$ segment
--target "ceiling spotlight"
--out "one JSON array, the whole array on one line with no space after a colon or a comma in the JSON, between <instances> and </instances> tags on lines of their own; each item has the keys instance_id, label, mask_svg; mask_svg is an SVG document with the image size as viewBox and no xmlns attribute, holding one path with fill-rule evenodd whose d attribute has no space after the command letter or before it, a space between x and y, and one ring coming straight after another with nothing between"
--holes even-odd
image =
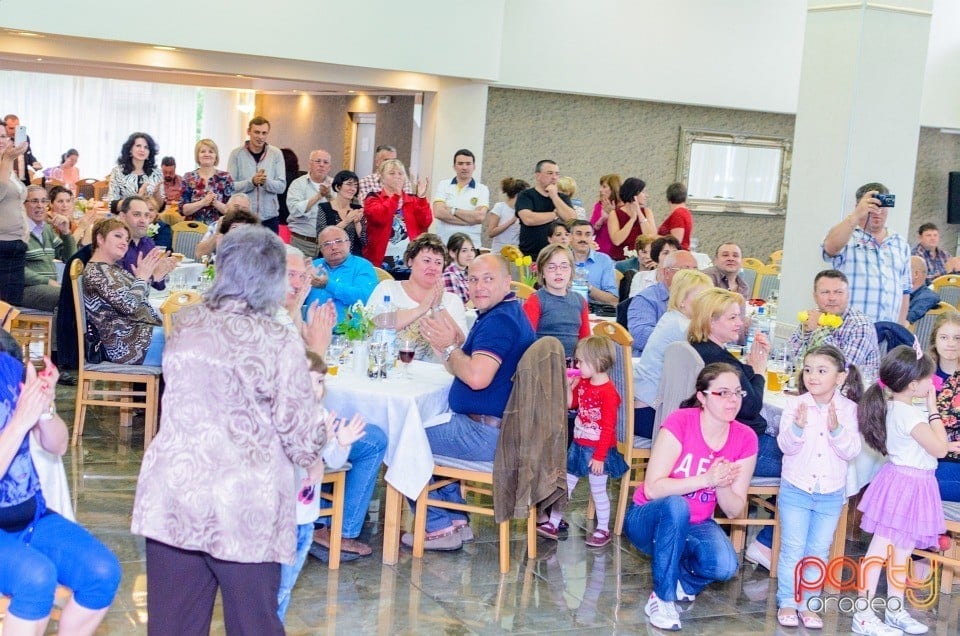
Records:
<instances>
[{"instance_id":1,"label":"ceiling spotlight","mask_svg":"<svg viewBox=\"0 0 960 636\"><path fill-rule=\"evenodd\" d=\"M179 50L175 47L162 45L155 45L151 48L157 49L155 50L170 51L175 51Z\"/></svg>"}]
</instances>

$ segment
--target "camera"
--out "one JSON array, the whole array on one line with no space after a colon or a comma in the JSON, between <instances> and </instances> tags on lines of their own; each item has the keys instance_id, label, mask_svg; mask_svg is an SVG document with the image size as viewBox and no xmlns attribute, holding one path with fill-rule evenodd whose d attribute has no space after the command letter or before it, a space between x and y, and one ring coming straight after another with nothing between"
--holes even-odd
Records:
<instances>
[{"instance_id":1,"label":"camera","mask_svg":"<svg viewBox=\"0 0 960 636\"><path fill-rule=\"evenodd\" d=\"M884 194L876 193L872 197L880 201L880 207L886 207L890 208L895 207L895 200L896 198L894 194Z\"/></svg>"}]
</instances>

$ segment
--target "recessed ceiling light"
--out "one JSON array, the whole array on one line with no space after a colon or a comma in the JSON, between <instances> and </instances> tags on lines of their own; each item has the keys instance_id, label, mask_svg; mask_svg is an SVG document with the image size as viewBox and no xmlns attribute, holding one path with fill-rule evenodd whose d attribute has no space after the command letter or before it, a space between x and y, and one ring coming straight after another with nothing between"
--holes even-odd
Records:
<instances>
[{"instance_id":1,"label":"recessed ceiling light","mask_svg":"<svg viewBox=\"0 0 960 636\"><path fill-rule=\"evenodd\" d=\"M159 45L155 45L151 48L157 49L155 50L171 51L175 51L179 50L176 47Z\"/></svg>"},{"instance_id":2,"label":"recessed ceiling light","mask_svg":"<svg viewBox=\"0 0 960 636\"><path fill-rule=\"evenodd\" d=\"M41 38L45 36L37 33L24 31L13 31L14 34L24 37L28 37Z\"/></svg>"},{"instance_id":3,"label":"recessed ceiling light","mask_svg":"<svg viewBox=\"0 0 960 636\"><path fill-rule=\"evenodd\" d=\"M348 93L353 94L357 93L356 92L355 90L348 90Z\"/></svg>"},{"instance_id":4,"label":"recessed ceiling light","mask_svg":"<svg viewBox=\"0 0 960 636\"><path fill-rule=\"evenodd\" d=\"M42 57L38 57L37 59L36 57L36 61L40 62L44 60L43 59Z\"/></svg>"},{"instance_id":5,"label":"recessed ceiling light","mask_svg":"<svg viewBox=\"0 0 960 636\"><path fill-rule=\"evenodd\" d=\"M240 78L244 78L245 76L241 74L235 74L235 77Z\"/></svg>"}]
</instances>

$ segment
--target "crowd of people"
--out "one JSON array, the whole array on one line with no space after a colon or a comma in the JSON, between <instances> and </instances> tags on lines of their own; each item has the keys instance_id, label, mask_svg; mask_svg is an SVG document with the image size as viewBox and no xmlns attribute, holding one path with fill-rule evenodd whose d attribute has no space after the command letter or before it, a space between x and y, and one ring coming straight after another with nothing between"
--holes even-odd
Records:
<instances>
[{"instance_id":1,"label":"crowd of people","mask_svg":"<svg viewBox=\"0 0 960 636\"><path fill-rule=\"evenodd\" d=\"M397 336L415 343L415 358L441 364L452 376L449 421L426 429L434 454L492 462L519 360L537 338L557 337L570 366L566 395L544 396L570 408L567 490L586 476L597 516L585 544L598 550L610 543L608 481L630 470L616 447L616 426L622 398L611 379L615 357L610 339L591 335L591 314L609 310L631 333L636 364L634 434L652 440L651 457L624 524L629 542L652 559L653 588L644 611L658 629L681 629L678 605L737 572L737 556L713 515L740 516L751 477L780 478L779 624L820 629L822 619L805 605L793 575L802 556L826 557L846 495L844 475L865 444L889 458L861 499L862 527L875 535L867 554L885 560L888 573L903 566L913 549L934 546L944 530L941 500L960 501L958 407L953 400L960 387L960 312L942 313L924 350L901 328L933 306L929 281L960 264L939 249L937 227L923 225L916 248L886 228L885 186L873 182L858 189L855 209L823 237L822 258L829 265L813 279L813 305L780 350L796 361L799 395L789 398L780 422L768 422L762 414L771 341L761 332L746 341L750 288L742 276L741 246L724 241L704 271L691 249L693 221L683 183L666 187L667 215L658 225L643 179L604 174L591 214L575 196L576 186L551 159L536 163L531 185L511 176L499 184L504 200L490 208L490 190L475 178L476 156L466 148L453 154L453 177L436 185L411 177L392 146L377 146L374 173L335 172L329 151L315 149L303 174L289 155L269 144L270 121L254 117L244 145L231 151L224 172L214 140L197 141L194 170L181 175L148 133L130 134L110 175L111 211L73 213L77 151L68 151L50 177L65 184L48 189L28 182L42 166L6 127L0 137L0 296L9 303L57 312L59 367L74 369L78 357L70 277L58 279L53 259L84 262L83 310L108 362L163 367L165 382L160 430L144 456L133 515L133 532L146 537L150 629L173 634L209 624L217 587L222 591L225 623L261 633L282 633L285 611L311 545L329 549L331 532L318 521L323 470L349 464L342 550L353 559L373 553L359 537L389 441L377 423L323 409L325 356L336 326L354 304L395 307ZM67 378L50 360L39 376L1 339L0 367L8 367L8 413L0 428L0 551L21 547L75 592L60 623L97 627L120 578L114 558L94 539L48 510L25 450L31 433L51 452L65 451L65 425L48 411L53 385ZM196 256L216 258L216 277L199 306L183 311L168 339L149 297L176 267L158 212L169 209L209 227ZM666 348L686 340L704 364L692 395L653 432ZM53 587L24 588L11 559L0 559L0 592L12 597L9 624L44 625ZM454 551L475 538L465 513L429 507L425 549ZM882 618L868 610L854 615L853 630L860 634L924 633L926 625L890 607ZM499 254L512 245L535 262L536 289L522 301L512 290L511 263ZM537 535L555 541L568 525L559 506L538 518ZM747 558L771 568L772 531L765 528L747 550ZM436 490L439 499L463 503L458 484ZM75 534L83 548L63 557L56 547ZM879 568L863 593L875 594ZM209 377L219 378L211 400Z\"/></svg>"}]
</instances>

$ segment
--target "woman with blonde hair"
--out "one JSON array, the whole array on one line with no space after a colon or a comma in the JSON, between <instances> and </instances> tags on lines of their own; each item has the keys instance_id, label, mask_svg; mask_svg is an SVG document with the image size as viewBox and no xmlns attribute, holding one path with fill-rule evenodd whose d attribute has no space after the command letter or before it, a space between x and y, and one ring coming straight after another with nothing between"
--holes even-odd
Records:
<instances>
[{"instance_id":1,"label":"woman with blonde hair","mask_svg":"<svg viewBox=\"0 0 960 636\"><path fill-rule=\"evenodd\" d=\"M408 244L428 229L433 219L429 202L426 198L429 191L429 179L422 178L417 181L415 195L403 191L408 179L404 164L395 158L382 161L378 169L382 189L378 192L371 192L363 202L365 216L367 220L367 241L363 256L377 267L387 264L387 270L401 267Z\"/></svg>"},{"instance_id":2,"label":"woman with blonde hair","mask_svg":"<svg viewBox=\"0 0 960 636\"><path fill-rule=\"evenodd\" d=\"M651 438L656 412L654 404L660 381L664 360L665 351L668 345L685 339L690 322L695 298L712 287L712 282L706 274L697 270L681 270L676 273L671 284L667 311L660 319L652 332L636 366L635 385L635 416L634 433L642 437Z\"/></svg>"},{"instance_id":3,"label":"woman with blonde hair","mask_svg":"<svg viewBox=\"0 0 960 636\"><path fill-rule=\"evenodd\" d=\"M622 205L619 196L621 184L621 177L616 174L608 174L600 177L599 183L600 187L599 194L599 199L595 205L590 220L591 224L594 228L599 251L609 255L613 246L605 226L611 213Z\"/></svg>"},{"instance_id":4,"label":"woman with blonde hair","mask_svg":"<svg viewBox=\"0 0 960 636\"><path fill-rule=\"evenodd\" d=\"M551 244L541 250L537 260L537 274L539 289L524 302L523 308L538 338L546 336L553 336L559 339L563 346L567 358L572 358L578 341L590 335L589 310L586 300L580 293L571 290L572 278L575 265L573 254L567 246L560 244Z\"/></svg>"},{"instance_id":5,"label":"woman with blonde hair","mask_svg":"<svg viewBox=\"0 0 960 636\"><path fill-rule=\"evenodd\" d=\"M195 146L195 158L198 168L183 175L183 186L180 202L180 211L187 220L202 222L209 225L218 220L227 210L227 203L234 191L233 179L229 172L218 170L219 152L216 143L210 139L200 139Z\"/></svg>"}]
</instances>

